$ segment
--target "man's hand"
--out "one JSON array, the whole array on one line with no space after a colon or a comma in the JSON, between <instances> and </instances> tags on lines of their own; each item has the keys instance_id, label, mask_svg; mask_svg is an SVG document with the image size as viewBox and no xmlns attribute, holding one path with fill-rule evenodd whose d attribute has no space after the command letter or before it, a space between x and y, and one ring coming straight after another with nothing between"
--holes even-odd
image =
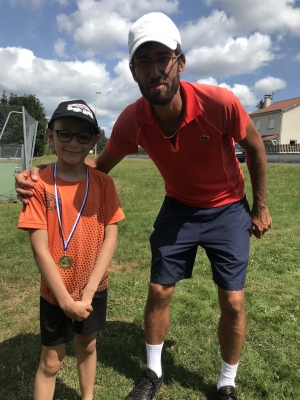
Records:
<instances>
[{"instance_id":1,"label":"man's hand","mask_svg":"<svg viewBox=\"0 0 300 400\"><path fill-rule=\"evenodd\" d=\"M253 226L251 230L250 235L254 234L256 238L260 239L264 233L272 227L272 219L269 212L267 207L261 207L259 208L253 208L251 212L252 224Z\"/></svg>"},{"instance_id":2,"label":"man's hand","mask_svg":"<svg viewBox=\"0 0 300 400\"><path fill-rule=\"evenodd\" d=\"M64 313L71 319L75 321L81 321L87 318L93 310L92 306L89 304L85 302L81 301L72 301L71 304L63 308Z\"/></svg>"},{"instance_id":3,"label":"man's hand","mask_svg":"<svg viewBox=\"0 0 300 400\"><path fill-rule=\"evenodd\" d=\"M37 181L38 179L38 175L40 168L38 167L31 167L30 169L22 171L15 176L15 189L18 195L18 199L24 204L28 204L28 202L27 198L33 196L33 192L29 189L34 187L34 183L26 181L30 176L33 181Z\"/></svg>"}]
</instances>

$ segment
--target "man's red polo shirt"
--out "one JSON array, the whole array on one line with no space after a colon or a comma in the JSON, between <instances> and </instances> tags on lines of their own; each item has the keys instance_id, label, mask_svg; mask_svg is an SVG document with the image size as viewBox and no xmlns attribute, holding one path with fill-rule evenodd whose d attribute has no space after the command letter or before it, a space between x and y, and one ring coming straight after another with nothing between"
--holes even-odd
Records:
<instances>
[{"instance_id":1,"label":"man's red polo shirt","mask_svg":"<svg viewBox=\"0 0 300 400\"><path fill-rule=\"evenodd\" d=\"M166 139L155 117L151 104L143 97L124 109L115 124L106 148L112 155L120 157L138 152L138 146L143 147L158 168L165 182L166 195L174 198L186 205L199 208L208 208L215 207L240 200L245 196L244 187L244 177L235 155L234 142L238 142L245 138L247 125L251 119L238 99L229 90L215 86L184 82L180 82L185 104L185 112L174 146Z\"/></svg>"}]
</instances>

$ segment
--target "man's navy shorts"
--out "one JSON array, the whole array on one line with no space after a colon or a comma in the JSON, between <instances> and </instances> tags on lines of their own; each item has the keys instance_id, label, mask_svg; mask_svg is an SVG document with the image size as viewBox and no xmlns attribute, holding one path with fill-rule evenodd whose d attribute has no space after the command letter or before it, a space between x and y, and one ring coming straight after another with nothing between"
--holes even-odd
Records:
<instances>
[{"instance_id":1,"label":"man's navy shorts","mask_svg":"<svg viewBox=\"0 0 300 400\"><path fill-rule=\"evenodd\" d=\"M249 206L246 197L242 200L214 208L200 209L187 206L170 197L166 196L162 207L154 224L154 230L150 238L150 242L152 253L151 282L159 284L173 284L180 280L191 278L194 263L198 246L203 247L211 263L213 280L223 290L242 290L245 283L250 247L250 230L252 225Z\"/></svg>"},{"instance_id":2,"label":"man's navy shorts","mask_svg":"<svg viewBox=\"0 0 300 400\"><path fill-rule=\"evenodd\" d=\"M77 334L86 335L97 331L105 325L106 319L107 289L95 293L92 303L93 310L87 318L81 321L74 321L69 318L58 305L53 305L42 297L40 297L40 318L41 340L42 345L50 347L69 342L73 340Z\"/></svg>"}]
</instances>

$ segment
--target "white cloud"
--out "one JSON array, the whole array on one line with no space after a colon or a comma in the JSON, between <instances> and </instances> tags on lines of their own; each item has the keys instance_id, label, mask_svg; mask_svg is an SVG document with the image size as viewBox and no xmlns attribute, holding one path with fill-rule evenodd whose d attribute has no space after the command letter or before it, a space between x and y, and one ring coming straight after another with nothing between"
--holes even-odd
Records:
<instances>
[{"instance_id":1,"label":"white cloud","mask_svg":"<svg viewBox=\"0 0 300 400\"><path fill-rule=\"evenodd\" d=\"M203 46L207 47L224 44L230 38L235 35L235 25L233 20L228 18L224 11L215 10L207 17L203 17L195 21L191 21L181 27L180 26L180 31L182 39L182 45L183 49L195 48Z\"/></svg>"},{"instance_id":2,"label":"white cloud","mask_svg":"<svg viewBox=\"0 0 300 400\"><path fill-rule=\"evenodd\" d=\"M54 45L54 51L58 56L62 58L66 58L67 56L65 52L66 42L62 39L61 38L57 40Z\"/></svg>"},{"instance_id":3,"label":"white cloud","mask_svg":"<svg viewBox=\"0 0 300 400\"><path fill-rule=\"evenodd\" d=\"M238 97L244 107L248 110L252 110L255 106L257 102L257 99L255 95L251 89L247 85L235 84L231 86L224 82L218 83L216 79L215 79L211 77L204 79L200 79L196 82L200 83L209 84L215 86L223 87L229 90L234 93L235 96Z\"/></svg>"},{"instance_id":4,"label":"white cloud","mask_svg":"<svg viewBox=\"0 0 300 400\"><path fill-rule=\"evenodd\" d=\"M271 51L271 42L270 37L256 33L248 38L244 37L240 37L236 39L228 39L224 46L217 45L214 47L202 47L197 49L193 49L186 54L187 61L186 72L192 75L205 77L214 76L230 76L238 74L253 73L258 69L268 64L274 57Z\"/></svg>"},{"instance_id":5,"label":"white cloud","mask_svg":"<svg viewBox=\"0 0 300 400\"><path fill-rule=\"evenodd\" d=\"M145 13L153 11L161 11L167 13L172 13L177 11L179 2L176 0L172 1L162 0L144 0L137 2L134 0L123 1L125 0L104 0L100 1L90 0L77 1L78 10L70 15L60 14L57 17L57 24L60 31L73 38L77 51L86 57L93 58L96 53L106 54L104 55L109 58L115 57L123 58L125 54L119 50L119 46L127 46L128 33L133 21L141 16Z\"/></svg>"},{"instance_id":6,"label":"white cloud","mask_svg":"<svg viewBox=\"0 0 300 400\"><path fill-rule=\"evenodd\" d=\"M286 81L280 78L276 78L271 76L267 76L267 77L260 80L255 83L254 87L254 91L262 95L268 94L272 94L272 92L283 89L286 87Z\"/></svg>"},{"instance_id":7,"label":"white cloud","mask_svg":"<svg viewBox=\"0 0 300 400\"><path fill-rule=\"evenodd\" d=\"M300 61L300 52L298 55L293 58L293 61Z\"/></svg>"},{"instance_id":8,"label":"white cloud","mask_svg":"<svg viewBox=\"0 0 300 400\"><path fill-rule=\"evenodd\" d=\"M218 86L218 83L216 79L212 77L207 77L209 78L200 79L196 82L200 83L216 86Z\"/></svg>"},{"instance_id":9,"label":"white cloud","mask_svg":"<svg viewBox=\"0 0 300 400\"><path fill-rule=\"evenodd\" d=\"M0 62L2 71L0 81L0 93L4 90L17 94L34 94L43 102L49 116L59 102L68 99L77 99L82 98L93 106L95 101L95 91L101 91L98 114L115 118L122 110L127 105L137 97L136 85L130 75L128 64L126 61L118 64L116 71L119 75L112 80L107 72L104 64L97 63L94 61L87 61L63 62L56 60L46 60L35 57L32 51L27 49L10 47L12 48L0 48ZM112 88L111 93L106 93L107 88ZM103 111L99 108L103 107Z\"/></svg>"},{"instance_id":10,"label":"white cloud","mask_svg":"<svg viewBox=\"0 0 300 400\"><path fill-rule=\"evenodd\" d=\"M257 0L219 0L213 1L213 5L221 7L234 21L237 32L249 32L254 30L258 30L263 33L268 34L272 34L276 32L290 33L297 36L300 36L300 7L295 7L298 1L294 0L269 0L265 1Z\"/></svg>"}]
</instances>

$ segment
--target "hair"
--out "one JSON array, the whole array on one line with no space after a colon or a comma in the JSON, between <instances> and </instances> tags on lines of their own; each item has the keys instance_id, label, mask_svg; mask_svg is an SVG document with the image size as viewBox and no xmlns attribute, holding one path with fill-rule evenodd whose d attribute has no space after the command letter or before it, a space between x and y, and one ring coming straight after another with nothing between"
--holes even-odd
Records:
<instances>
[{"instance_id":1,"label":"hair","mask_svg":"<svg viewBox=\"0 0 300 400\"><path fill-rule=\"evenodd\" d=\"M185 58L185 55L181 48L181 46L177 45L176 49L175 50L175 54L176 56L180 55L179 59L180 57Z\"/></svg>"}]
</instances>

